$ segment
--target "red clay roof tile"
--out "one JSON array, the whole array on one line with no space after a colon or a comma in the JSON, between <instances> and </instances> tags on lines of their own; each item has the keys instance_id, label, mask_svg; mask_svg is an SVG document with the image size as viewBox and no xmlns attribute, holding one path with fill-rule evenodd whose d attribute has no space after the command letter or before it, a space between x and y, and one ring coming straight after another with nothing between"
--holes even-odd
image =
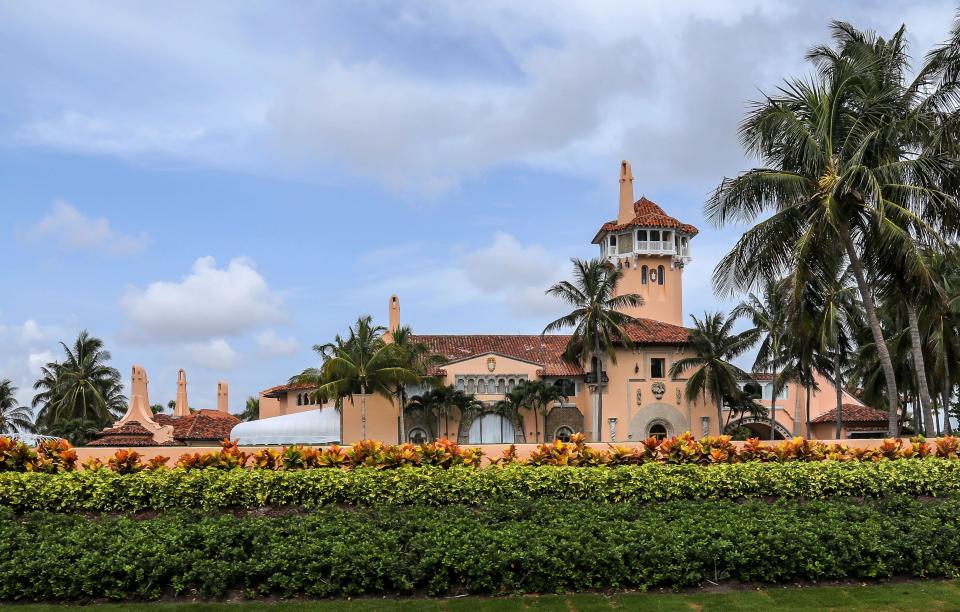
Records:
<instances>
[{"instance_id":1,"label":"red clay roof tile","mask_svg":"<svg viewBox=\"0 0 960 612\"><path fill-rule=\"evenodd\" d=\"M613 221L603 224L592 242L597 243L603 234L633 227L649 227L673 229L691 235L696 235L700 232L695 226L681 222L665 213L658 205L644 197L642 197L634 203L635 218L630 221L622 224Z\"/></svg>"},{"instance_id":2,"label":"red clay roof tile","mask_svg":"<svg viewBox=\"0 0 960 612\"><path fill-rule=\"evenodd\" d=\"M842 422L847 423L870 423L879 422L886 423L888 419L887 413L870 407L853 404L842 404ZM823 423L836 421L836 408L834 408L811 420L811 423Z\"/></svg>"}]
</instances>

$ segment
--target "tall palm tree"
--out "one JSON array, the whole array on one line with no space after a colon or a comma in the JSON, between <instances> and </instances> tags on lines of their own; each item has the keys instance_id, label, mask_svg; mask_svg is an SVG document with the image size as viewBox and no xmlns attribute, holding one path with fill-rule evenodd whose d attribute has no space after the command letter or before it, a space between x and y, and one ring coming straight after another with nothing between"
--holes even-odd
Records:
<instances>
[{"instance_id":1,"label":"tall palm tree","mask_svg":"<svg viewBox=\"0 0 960 612\"><path fill-rule=\"evenodd\" d=\"M41 376L33 386L37 392L32 401L33 408L39 408L37 422L43 425L52 425L61 420L74 418L82 421L105 422L120 416L127 407L119 371L108 365L111 355L104 347L103 341L83 330L71 347L61 342L64 353L64 361L48 363L41 371Z\"/></svg>"},{"instance_id":2,"label":"tall palm tree","mask_svg":"<svg viewBox=\"0 0 960 612\"><path fill-rule=\"evenodd\" d=\"M8 379L1 379L0 384L0 434L13 434L19 432L31 432L35 430L30 409L19 405L16 396L17 388L13 386L12 381Z\"/></svg>"},{"instance_id":3,"label":"tall palm tree","mask_svg":"<svg viewBox=\"0 0 960 612\"><path fill-rule=\"evenodd\" d=\"M643 305L643 298L637 294L617 294L617 286L624 273L598 257L588 261L573 259L574 271L573 281L562 281L551 286L546 293L562 300L574 308L570 313L548 324L541 334L558 331L571 327L573 331L565 352L566 358L572 361L577 360L584 364L593 357L593 379L596 383L597 405L595 440L601 441L602 418L603 356L607 356L612 363L616 363L616 345L632 348L628 326L639 322L636 318L623 312L624 308L637 307Z\"/></svg>"},{"instance_id":4,"label":"tall palm tree","mask_svg":"<svg viewBox=\"0 0 960 612\"><path fill-rule=\"evenodd\" d=\"M732 320L744 317L749 318L762 339L753 367L754 371L772 372L772 391L769 415L770 423L770 439L774 441L776 432L776 407L777 397L784 387L784 381L778 377L778 369L782 367L785 358L784 349L788 341L787 337L790 321L788 294L789 289L787 283L782 280L765 280L762 298L751 292L746 300L735 307L731 315Z\"/></svg>"},{"instance_id":5,"label":"tall palm tree","mask_svg":"<svg viewBox=\"0 0 960 612\"><path fill-rule=\"evenodd\" d=\"M314 350L324 359L321 369L309 369L291 379L292 384L307 384L317 387L315 394L321 397L331 397L339 400L348 397L353 401L353 395L360 393L361 437L366 440L366 407L367 395L374 393L393 401L393 390L398 383L414 384L421 380L417 374L402 365L398 348L383 341L384 327L374 325L370 316L359 317L345 340L339 334L332 343L314 346Z\"/></svg>"},{"instance_id":6,"label":"tall palm tree","mask_svg":"<svg viewBox=\"0 0 960 612\"><path fill-rule=\"evenodd\" d=\"M777 94L757 103L739 128L745 149L763 165L723 181L706 205L707 216L719 226L731 221L752 222L765 211L773 214L746 232L715 270L714 283L722 293L751 288L759 279L779 276L815 263L824 245L837 244L843 248L850 263L885 380L890 434L899 434L898 390L894 367L877 314L873 289L867 281L867 252L899 253L903 266L918 274L923 270L919 244L940 241L937 230L949 226L951 233L957 216L957 199L945 186L955 184L956 86L960 73L960 19L947 45L929 55L914 81L905 84L906 55L893 52L903 46L902 30L880 47L895 59L883 59L863 46L846 46L846 41L859 35L849 24L833 23L833 34L839 48L817 47L808 54L816 74L807 80L789 79Z\"/></svg>"},{"instance_id":7,"label":"tall palm tree","mask_svg":"<svg viewBox=\"0 0 960 612\"><path fill-rule=\"evenodd\" d=\"M417 375L422 383L437 385L441 382L436 376L429 376L430 372L447 361L443 356L432 353L430 347L425 343L417 341L409 326L400 326L391 333L392 343L396 348L399 364ZM399 405L400 442L406 442L405 412L407 401L407 383L401 380L397 383L395 392Z\"/></svg>"},{"instance_id":8,"label":"tall palm tree","mask_svg":"<svg viewBox=\"0 0 960 612\"><path fill-rule=\"evenodd\" d=\"M723 403L725 397L736 397L740 395L738 380L746 377L745 373L731 362L756 344L759 333L755 328L738 333L732 331L736 319L719 313L705 313L702 320L692 315L694 326L689 335L688 344L695 356L685 357L674 362L670 369L671 377L679 377L692 370L696 370L688 378L685 388L685 397L688 402L693 402L700 396L712 398L716 406L718 431L722 434L723 422Z\"/></svg>"}]
</instances>

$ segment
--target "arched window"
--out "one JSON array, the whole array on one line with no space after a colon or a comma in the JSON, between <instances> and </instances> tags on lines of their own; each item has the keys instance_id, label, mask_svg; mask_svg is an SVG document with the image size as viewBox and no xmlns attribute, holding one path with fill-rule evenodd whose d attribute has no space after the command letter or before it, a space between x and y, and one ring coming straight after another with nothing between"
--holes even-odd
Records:
<instances>
[{"instance_id":1,"label":"arched window","mask_svg":"<svg viewBox=\"0 0 960 612\"><path fill-rule=\"evenodd\" d=\"M564 426L560 426L556 431L554 438L563 442L569 442L572 435L573 435L573 431L570 427Z\"/></svg>"},{"instance_id":2,"label":"arched window","mask_svg":"<svg viewBox=\"0 0 960 612\"><path fill-rule=\"evenodd\" d=\"M659 267L658 265L658 270L657 279L658 285L664 285L664 266L660 265Z\"/></svg>"},{"instance_id":3,"label":"arched window","mask_svg":"<svg viewBox=\"0 0 960 612\"><path fill-rule=\"evenodd\" d=\"M411 430L409 435L409 439L411 443L416 444L425 444L429 439L427 432L423 428L417 427Z\"/></svg>"},{"instance_id":4,"label":"arched window","mask_svg":"<svg viewBox=\"0 0 960 612\"><path fill-rule=\"evenodd\" d=\"M507 382L507 391L508 393L513 391L515 387L515 380L510 378Z\"/></svg>"},{"instance_id":5,"label":"arched window","mask_svg":"<svg viewBox=\"0 0 960 612\"><path fill-rule=\"evenodd\" d=\"M302 405L302 401L303 399L302 394L298 393L297 396L297 404L298 406Z\"/></svg>"},{"instance_id":6,"label":"arched window","mask_svg":"<svg viewBox=\"0 0 960 612\"><path fill-rule=\"evenodd\" d=\"M468 434L468 442L471 444L482 444L513 443L515 439L514 428L510 420L501 415L493 413L486 413L474 420L470 427Z\"/></svg>"},{"instance_id":7,"label":"arched window","mask_svg":"<svg viewBox=\"0 0 960 612\"><path fill-rule=\"evenodd\" d=\"M497 380L497 392L501 394L505 394L506 392L506 383L505 379L501 378Z\"/></svg>"},{"instance_id":8,"label":"arched window","mask_svg":"<svg viewBox=\"0 0 960 612\"><path fill-rule=\"evenodd\" d=\"M456 386L457 390L462 391L464 391L465 387L465 383L464 379L460 378L462 379L457 380Z\"/></svg>"},{"instance_id":9,"label":"arched window","mask_svg":"<svg viewBox=\"0 0 960 612\"><path fill-rule=\"evenodd\" d=\"M469 379L467 382L467 393L473 395L471 394L475 394L476 390L475 381L474 379Z\"/></svg>"},{"instance_id":10,"label":"arched window","mask_svg":"<svg viewBox=\"0 0 960 612\"><path fill-rule=\"evenodd\" d=\"M477 394L478 394L482 395L487 393L487 390L486 381L482 379L481 378L478 382Z\"/></svg>"},{"instance_id":11,"label":"arched window","mask_svg":"<svg viewBox=\"0 0 960 612\"><path fill-rule=\"evenodd\" d=\"M647 285L648 281L648 267L644 264L641 269L641 281L642 285Z\"/></svg>"},{"instance_id":12,"label":"arched window","mask_svg":"<svg viewBox=\"0 0 960 612\"><path fill-rule=\"evenodd\" d=\"M662 440L666 438L668 433L666 428L664 424L659 423L655 423L649 427L648 436L652 436L658 440Z\"/></svg>"}]
</instances>

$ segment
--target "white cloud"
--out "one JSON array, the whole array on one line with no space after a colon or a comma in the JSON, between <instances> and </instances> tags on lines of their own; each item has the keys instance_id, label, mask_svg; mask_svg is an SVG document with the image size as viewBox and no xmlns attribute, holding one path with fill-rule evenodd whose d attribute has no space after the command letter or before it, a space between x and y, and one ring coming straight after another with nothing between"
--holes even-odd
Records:
<instances>
[{"instance_id":1,"label":"white cloud","mask_svg":"<svg viewBox=\"0 0 960 612\"><path fill-rule=\"evenodd\" d=\"M389 277L368 285L368 291L378 297L396 292L407 304L416 303L428 308L450 310L461 306L483 303L486 310L503 307L511 317L537 321L557 315L562 308L555 299L544 294L550 283L569 275L569 258L549 252L539 244L525 245L510 234L497 231L488 245L472 248L461 246L455 247L446 259L409 258L403 262L403 268Z\"/></svg>"},{"instance_id":2,"label":"white cloud","mask_svg":"<svg viewBox=\"0 0 960 612\"><path fill-rule=\"evenodd\" d=\"M266 357L279 357L292 355L298 351L300 346L299 342L294 338L280 338L273 329L269 329L262 332L256 336L256 342L260 354Z\"/></svg>"},{"instance_id":3,"label":"white cloud","mask_svg":"<svg viewBox=\"0 0 960 612\"><path fill-rule=\"evenodd\" d=\"M233 258L225 268L218 268L213 257L207 256L196 260L190 273L178 281L159 281L151 283L144 289L130 287L121 300L121 308L127 319L126 338L145 342L203 342L238 335L284 320L284 309L282 300L276 296L250 260L243 258Z\"/></svg>"},{"instance_id":4,"label":"white cloud","mask_svg":"<svg viewBox=\"0 0 960 612\"><path fill-rule=\"evenodd\" d=\"M54 355L51 351L46 350L36 353L31 352L27 357L27 364L28 370L31 375L36 377L40 375L43 367L56 359Z\"/></svg>"},{"instance_id":5,"label":"white cloud","mask_svg":"<svg viewBox=\"0 0 960 612\"><path fill-rule=\"evenodd\" d=\"M32 319L28 319L22 326L20 332L20 339L23 344L31 344L41 342L46 339L46 335L40 328L36 321Z\"/></svg>"},{"instance_id":6,"label":"white cloud","mask_svg":"<svg viewBox=\"0 0 960 612\"><path fill-rule=\"evenodd\" d=\"M133 235L115 232L107 218L91 218L83 214L67 201L55 200L48 213L38 222L27 230L23 236L28 241L39 245L50 246L60 250L71 251L96 251L116 255L125 255L140 252L150 243L150 238L145 234Z\"/></svg>"},{"instance_id":7,"label":"white cloud","mask_svg":"<svg viewBox=\"0 0 960 612\"><path fill-rule=\"evenodd\" d=\"M803 69L802 53L810 45L827 40L829 19L845 19L888 35L905 20L916 58L945 36L955 1L843 3L813 0L802 5L784 0L659 1L619 3L573 0L567 2L492 0L478 4L446 1L305 5L294 11L274 11L271 3L190 6L191 28L183 29L179 10L121 3L97 10L70 2L37 8L36 3L6 3L0 10L0 28L17 46L7 53L32 69L11 72L3 97L15 138L32 145L98 154L153 157L198 164L313 175L333 163L350 172L417 193L442 193L466 178L509 163L545 166L598 177L611 159L632 158L650 180L702 179L738 169L743 160L734 132L745 101Z\"/></svg>"},{"instance_id":8,"label":"white cloud","mask_svg":"<svg viewBox=\"0 0 960 612\"><path fill-rule=\"evenodd\" d=\"M183 346L181 351L184 356L191 364L215 370L229 370L235 368L238 364L240 356L224 338L217 338L207 342L197 343L188 343Z\"/></svg>"}]
</instances>

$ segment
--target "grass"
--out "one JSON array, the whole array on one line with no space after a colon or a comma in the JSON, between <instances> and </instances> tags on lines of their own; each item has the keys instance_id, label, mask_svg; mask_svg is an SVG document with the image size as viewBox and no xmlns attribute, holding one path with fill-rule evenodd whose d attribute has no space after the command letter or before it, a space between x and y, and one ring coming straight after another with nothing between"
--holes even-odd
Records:
<instances>
[{"instance_id":1,"label":"grass","mask_svg":"<svg viewBox=\"0 0 960 612\"><path fill-rule=\"evenodd\" d=\"M635 593L614 595L590 594L484 598L472 597L445 599L371 599L273 602L201 603L148 603L75 606L36 604L3 606L4 611L55 612L76 608L91 612L159 612L184 610L190 612L243 612L267 608L272 612L374 612L504 612L518 610L577 612L591 612L608 610L703 611L819 610L924 611L960 610L960 581L930 580L867 585L802 587L769 587L764 589L706 593Z\"/></svg>"}]
</instances>

